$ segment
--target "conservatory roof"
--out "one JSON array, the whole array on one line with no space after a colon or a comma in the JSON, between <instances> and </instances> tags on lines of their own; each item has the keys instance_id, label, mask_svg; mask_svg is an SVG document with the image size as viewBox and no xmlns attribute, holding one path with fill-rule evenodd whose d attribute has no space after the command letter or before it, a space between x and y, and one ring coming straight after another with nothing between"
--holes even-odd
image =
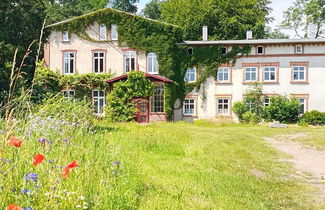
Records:
<instances>
[{"instance_id":1,"label":"conservatory roof","mask_svg":"<svg viewBox=\"0 0 325 210\"><path fill-rule=\"evenodd\" d=\"M145 76L151 81L156 81L160 82L169 83L173 82L173 81L167 78L160 75L155 75L146 73ZM108 83L113 83L117 82L121 80L127 79L128 75L129 74L124 74L124 75L116 77L112 79L105 81Z\"/></svg>"}]
</instances>

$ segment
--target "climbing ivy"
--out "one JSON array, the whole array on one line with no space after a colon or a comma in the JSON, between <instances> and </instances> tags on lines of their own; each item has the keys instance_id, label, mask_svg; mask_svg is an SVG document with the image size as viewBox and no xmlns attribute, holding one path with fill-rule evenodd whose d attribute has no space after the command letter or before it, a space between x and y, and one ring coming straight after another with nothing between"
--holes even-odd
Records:
<instances>
[{"instance_id":1,"label":"climbing ivy","mask_svg":"<svg viewBox=\"0 0 325 210\"><path fill-rule=\"evenodd\" d=\"M137 71L133 71L129 73L126 81L116 82L113 86L112 90L107 97L106 116L109 121L116 122L125 122L134 119L137 110L134 103L131 101L140 98L147 98L152 95L154 86L154 84L148 80L143 72Z\"/></svg>"},{"instance_id":2,"label":"climbing ivy","mask_svg":"<svg viewBox=\"0 0 325 210\"><path fill-rule=\"evenodd\" d=\"M118 43L119 46L127 46L135 49L140 52L153 52L157 55L159 64L159 73L175 82L166 86L166 113L169 119L172 115L172 111L174 107L174 103L176 99L183 99L187 92L192 91L194 87L199 90L208 77L217 77L217 67L222 63L229 63L235 59L238 54L243 54L248 53L248 47L234 47L233 50L226 55L221 55L221 46L198 47L194 47L194 54L190 56L187 52L187 46L182 44L182 29L181 27L145 18L128 13L107 8L83 16L49 26L52 30L59 31L68 31L77 35L82 38L92 42L111 42L95 40L87 34L87 28L95 23L109 25L116 24L119 36ZM193 65L197 66L199 71L199 78L195 85L186 85L184 81L184 77L187 69Z\"/></svg>"},{"instance_id":3,"label":"climbing ivy","mask_svg":"<svg viewBox=\"0 0 325 210\"><path fill-rule=\"evenodd\" d=\"M97 89L103 90L107 90L109 86L106 81L112 77L111 74L100 74L90 73L86 74L66 75L62 75L52 71L44 66L43 62L37 64L37 67L35 72L32 98L34 102L38 102L39 103L45 99L50 97L56 95L65 89L70 89L75 90L76 97L81 99L85 97L90 98L92 90Z\"/></svg>"}]
</instances>

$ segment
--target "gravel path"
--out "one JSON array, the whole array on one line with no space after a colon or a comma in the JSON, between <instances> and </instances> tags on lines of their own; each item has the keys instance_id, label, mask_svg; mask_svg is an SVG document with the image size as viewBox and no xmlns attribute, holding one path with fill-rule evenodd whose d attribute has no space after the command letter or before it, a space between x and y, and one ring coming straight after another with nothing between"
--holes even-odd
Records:
<instances>
[{"instance_id":1,"label":"gravel path","mask_svg":"<svg viewBox=\"0 0 325 210\"><path fill-rule=\"evenodd\" d=\"M314 148L310 146L303 145L297 142L292 141L297 138L308 138L308 135L301 133L291 135L283 135L272 138L265 137L264 139L269 143L279 150L288 154L292 156L292 159L286 159L285 161L291 162L293 164L301 178L302 178L312 185L317 186L320 190L319 198L323 201L325 201L325 151L319 151Z\"/></svg>"}]
</instances>

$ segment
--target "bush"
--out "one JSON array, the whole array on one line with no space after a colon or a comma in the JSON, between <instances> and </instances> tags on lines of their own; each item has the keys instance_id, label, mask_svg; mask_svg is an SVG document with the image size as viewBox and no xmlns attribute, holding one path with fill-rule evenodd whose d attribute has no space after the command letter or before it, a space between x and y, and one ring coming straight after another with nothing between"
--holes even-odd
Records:
<instances>
[{"instance_id":1,"label":"bush","mask_svg":"<svg viewBox=\"0 0 325 210\"><path fill-rule=\"evenodd\" d=\"M270 121L274 120L279 121L283 123L294 123L298 122L299 117L300 113L300 105L299 101L295 98L289 98L285 96L276 96L278 97L273 97L271 98L271 102L269 106L265 107L265 118Z\"/></svg>"},{"instance_id":2,"label":"bush","mask_svg":"<svg viewBox=\"0 0 325 210\"><path fill-rule=\"evenodd\" d=\"M242 115L243 119L244 122L248 124L256 124L260 122L261 121L261 117L256 113L251 112L249 111L246 112Z\"/></svg>"},{"instance_id":3,"label":"bush","mask_svg":"<svg viewBox=\"0 0 325 210\"><path fill-rule=\"evenodd\" d=\"M302 122L312 125L324 125L325 123L325 113L320 112L315 110L311 110L313 111L307 112L305 113L302 118Z\"/></svg>"},{"instance_id":4,"label":"bush","mask_svg":"<svg viewBox=\"0 0 325 210\"><path fill-rule=\"evenodd\" d=\"M234 102L233 109L234 113L237 115L240 121L243 121L243 117L244 113L246 113L249 109L247 105L243 102L236 102L235 104Z\"/></svg>"}]
</instances>

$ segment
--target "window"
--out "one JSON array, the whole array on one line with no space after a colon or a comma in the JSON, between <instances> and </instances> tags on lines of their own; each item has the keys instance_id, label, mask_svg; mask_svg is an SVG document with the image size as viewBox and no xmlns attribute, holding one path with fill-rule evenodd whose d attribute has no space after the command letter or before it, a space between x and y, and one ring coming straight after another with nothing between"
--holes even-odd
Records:
<instances>
[{"instance_id":1,"label":"window","mask_svg":"<svg viewBox=\"0 0 325 210\"><path fill-rule=\"evenodd\" d=\"M193 49L194 48L191 47L187 48L187 53L190 55L194 54L193 53Z\"/></svg>"},{"instance_id":2,"label":"window","mask_svg":"<svg viewBox=\"0 0 325 210\"><path fill-rule=\"evenodd\" d=\"M154 74L158 74L158 62L156 54L152 52L150 52L149 54L148 52L147 59L147 65L148 73Z\"/></svg>"},{"instance_id":3,"label":"window","mask_svg":"<svg viewBox=\"0 0 325 210\"><path fill-rule=\"evenodd\" d=\"M135 70L136 62L136 52L134 51L126 51L124 54L124 70L126 73L131 71Z\"/></svg>"},{"instance_id":4,"label":"window","mask_svg":"<svg viewBox=\"0 0 325 210\"><path fill-rule=\"evenodd\" d=\"M218 72L218 76L217 80L220 82L228 82L229 80L229 68L227 67L219 67Z\"/></svg>"},{"instance_id":5,"label":"window","mask_svg":"<svg viewBox=\"0 0 325 210\"><path fill-rule=\"evenodd\" d=\"M183 110L183 114L186 115L195 115L195 99L184 98L186 99L184 99Z\"/></svg>"},{"instance_id":6,"label":"window","mask_svg":"<svg viewBox=\"0 0 325 210\"><path fill-rule=\"evenodd\" d=\"M255 67L245 67L245 81L249 81L247 82L253 81L257 81L257 68Z\"/></svg>"},{"instance_id":7,"label":"window","mask_svg":"<svg viewBox=\"0 0 325 210\"><path fill-rule=\"evenodd\" d=\"M100 40L102 41L107 40L107 36L106 25L102 24L100 26Z\"/></svg>"},{"instance_id":8,"label":"window","mask_svg":"<svg viewBox=\"0 0 325 210\"><path fill-rule=\"evenodd\" d=\"M101 73L105 72L105 52L97 51L95 52L93 52L93 72L97 73Z\"/></svg>"},{"instance_id":9,"label":"window","mask_svg":"<svg viewBox=\"0 0 325 210\"><path fill-rule=\"evenodd\" d=\"M221 48L221 53L222 55L226 55L227 53L227 49L228 48L225 47Z\"/></svg>"},{"instance_id":10,"label":"window","mask_svg":"<svg viewBox=\"0 0 325 210\"><path fill-rule=\"evenodd\" d=\"M74 73L75 63L75 52L65 52L63 53L64 61L63 74L72 74Z\"/></svg>"},{"instance_id":11,"label":"window","mask_svg":"<svg viewBox=\"0 0 325 210\"><path fill-rule=\"evenodd\" d=\"M164 111L164 85L162 84L158 84L154 89L153 96L152 94L151 101L151 112L154 113L163 113Z\"/></svg>"},{"instance_id":12,"label":"window","mask_svg":"<svg viewBox=\"0 0 325 210\"><path fill-rule=\"evenodd\" d=\"M185 76L184 80L187 82L196 82L196 68L191 68L187 70Z\"/></svg>"},{"instance_id":13,"label":"window","mask_svg":"<svg viewBox=\"0 0 325 210\"><path fill-rule=\"evenodd\" d=\"M113 24L112 26L111 24L111 40L118 40L118 38L117 25Z\"/></svg>"},{"instance_id":14,"label":"window","mask_svg":"<svg viewBox=\"0 0 325 210\"><path fill-rule=\"evenodd\" d=\"M264 54L264 47L262 46L257 46L257 54L260 55Z\"/></svg>"},{"instance_id":15,"label":"window","mask_svg":"<svg viewBox=\"0 0 325 210\"><path fill-rule=\"evenodd\" d=\"M306 110L306 99L304 98L297 98L300 104L300 114L304 114Z\"/></svg>"},{"instance_id":16,"label":"window","mask_svg":"<svg viewBox=\"0 0 325 210\"><path fill-rule=\"evenodd\" d=\"M296 81L304 81L306 80L306 76L305 75L306 71L305 66L293 66L293 80Z\"/></svg>"},{"instance_id":17,"label":"window","mask_svg":"<svg viewBox=\"0 0 325 210\"><path fill-rule=\"evenodd\" d=\"M303 46L301 45L296 45L295 48L295 53L298 54L302 54L303 52Z\"/></svg>"},{"instance_id":18,"label":"window","mask_svg":"<svg viewBox=\"0 0 325 210\"><path fill-rule=\"evenodd\" d=\"M105 96L105 95L104 91L100 90L93 90L92 94L93 98L93 103L94 113L97 115L104 115Z\"/></svg>"},{"instance_id":19,"label":"window","mask_svg":"<svg viewBox=\"0 0 325 210\"><path fill-rule=\"evenodd\" d=\"M218 115L228 115L230 114L229 105L229 99L225 98L220 98L218 99L217 100L217 111Z\"/></svg>"},{"instance_id":20,"label":"window","mask_svg":"<svg viewBox=\"0 0 325 210\"><path fill-rule=\"evenodd\" d=\"M62 35L62 41L65 42L69 42L69 35L68 31L64 31Z\"/></svg>"},{"instance_id":21,"label":"window","mask_svg":"<svg viewBox=\"0 0 325 210\"><path fill-rule=\"evenodd\" d=\"M269 97L265 97L264 100L264 106L266 107L270 105L270 98Z\"/></svg>"},{"instance_id":22,"label":"window","mask_svg":"<svg viewBox=\"0 0 325 210\"><path fill-rule=\"evenodd\" d=\"M264 81L276 81L276 67L264 67Z\"/></svg>"},{"instance_id":23,"label":"window","mask_svg":"<svg viewBox=\"0 0 325 210\"><path fill-rule=\"evenodd\" d=\"M72 101L73 100L74 100L75 95L75 91L73 90L63 90L62 92L64 97L67 99Z\"/></svg>"}]
</instances>

